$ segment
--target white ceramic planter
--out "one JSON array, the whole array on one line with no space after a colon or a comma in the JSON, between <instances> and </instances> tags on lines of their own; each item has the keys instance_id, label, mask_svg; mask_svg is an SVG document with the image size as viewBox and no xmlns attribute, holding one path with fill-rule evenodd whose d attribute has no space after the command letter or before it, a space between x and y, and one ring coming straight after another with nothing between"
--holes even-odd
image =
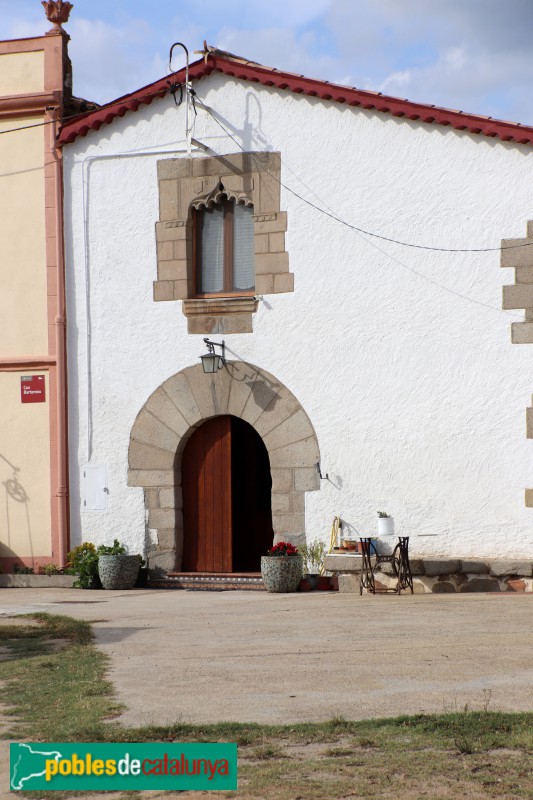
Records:
<instances>
[{"instance_id":1,"label":"white ceramic planter","mask_svg":"<svg viewBox=\"0 0 533 800\"><path fill-rule=\"evenodd\" d=\"M385 518L378 518L378 537L380 538L386 536L394 536L394 519L391 517L387 517Z\"/></svg>"},{"instance_id":2,"label":"white ceramic planter","mask_svg":"<svg viewBox=\"0 0 533 800\"><path fill-rule=\"evenodd\" d=\"M377 549L380 555L391 555L393 551L395 544L392 538L394 535L394 519L391 517L386 517L382 518L378 518L378 536Z\"/></svg>"}]
</instances>

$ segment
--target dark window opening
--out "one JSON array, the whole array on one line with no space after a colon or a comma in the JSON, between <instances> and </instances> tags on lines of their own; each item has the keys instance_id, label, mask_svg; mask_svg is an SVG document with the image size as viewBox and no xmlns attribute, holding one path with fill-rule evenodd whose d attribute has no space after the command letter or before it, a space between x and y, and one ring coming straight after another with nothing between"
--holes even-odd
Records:
<instances>
[{"instance_id":1,"label":"dark window opening","mask_svg":"<svg viewBox=\"0 0 533 800\"><path fill-rule=\"evenodd\" d=\"M196 295L239 294L253 293L255 289L255 269L253 207L237 204L233 200L225 199L221 204L195 211L195 259Z\"/></svg>"}]
</instances>

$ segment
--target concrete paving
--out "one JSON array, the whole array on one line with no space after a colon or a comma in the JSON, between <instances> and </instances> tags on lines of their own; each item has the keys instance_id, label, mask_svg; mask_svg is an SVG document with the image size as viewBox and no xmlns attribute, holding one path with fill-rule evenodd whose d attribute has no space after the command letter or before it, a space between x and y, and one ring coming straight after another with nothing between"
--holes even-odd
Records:
<instances>
[{"instance_id":1,"label":"concrete paving","mask_svg":"<svg viewBox=\"0 0 533 800\"><path fill-rule=\"evenodd\" d=\"M97 646L110 657L110 675L118 698L127 708L121 719L127 725L165 724L180 721L203 723L225 720L281 723L330 719L335 716L356 719L427 712L488 708L492 710L533 710L533 594L396 595L366 596L333 593L275 594L244 592L208 592L145 590L118 592L59 589L1 589L0 594L0 617L40 610L94 621Z\"/></svg>"}]
</instances>

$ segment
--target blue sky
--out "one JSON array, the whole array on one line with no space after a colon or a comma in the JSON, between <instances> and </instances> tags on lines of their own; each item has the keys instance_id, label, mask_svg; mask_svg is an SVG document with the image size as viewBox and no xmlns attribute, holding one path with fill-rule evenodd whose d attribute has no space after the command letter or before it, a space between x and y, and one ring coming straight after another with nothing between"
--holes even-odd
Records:
<instances>
[{"instance_id":1,"label":"blue sky","mask_svg":"<svg viewBox=\"0 0 533 800\"><path fill-rule=\"evenodd\" d=\"M433 104L533 124L533 50L530 39L533 28L533 0L335 0L242 0L151 0L76 0L67 29L71 36L70 52L74 70L75 94L103 103L142 86L165 75L169 48L174 41L183 41L191 51L202 48L202 40L268 65L316 77ZM39 0L0 0L0 39L40 35L49 27Z\"/></svg>"}]
</instances>

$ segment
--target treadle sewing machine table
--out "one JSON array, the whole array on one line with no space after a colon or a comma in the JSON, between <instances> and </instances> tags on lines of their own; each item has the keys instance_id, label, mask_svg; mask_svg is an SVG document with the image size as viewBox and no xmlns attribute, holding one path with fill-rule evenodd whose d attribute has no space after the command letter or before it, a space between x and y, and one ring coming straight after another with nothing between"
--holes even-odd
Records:
<instances>
[{"instance_id":1,"label":"treadle sewing machine table","mask_svg":"<svg viewBox=\"0 0 533 800\"><path fill-rule=\"evenodd\" d=\"M360 577L360 595L366 588L370 593L376 594L375 573L381 564L391 564L394 575L397 579L397 584L395 589L384 591L395 591L398 595L403 590L409 589L413 595L413 581L410 567L408 549L409 537L398 537L398 542L391 555L381 555L377 553L372 537L360 538L362 557L362 563Z\"/></svg>"}]
</instances>

